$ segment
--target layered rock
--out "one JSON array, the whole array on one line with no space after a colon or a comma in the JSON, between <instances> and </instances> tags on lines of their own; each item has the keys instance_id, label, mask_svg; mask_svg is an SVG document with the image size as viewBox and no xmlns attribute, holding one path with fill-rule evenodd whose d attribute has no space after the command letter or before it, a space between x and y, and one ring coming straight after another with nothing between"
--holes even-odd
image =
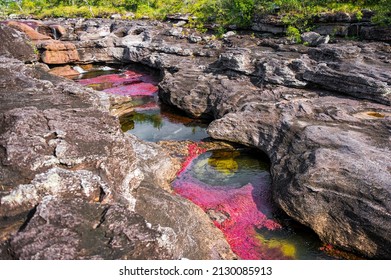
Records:
<instances>
[{"instance_id":1,"label":"layered rock","mask_svg":"<svg viewBox=\"0 0 391 280\"><path fill-rule=\"evenodd\" d=\"M285 39L259 39L244 35L234 35L219 42L207 36L199 35L188 29L154 22L120 22L111 25L110 21L102 20L100 25L95 21L68 21L71 27L64 39L74 41L82 62L98 61L115 62L138 62L161 70L163 79L159 86L161 99L193 116L214 119L208 130L212 137L256 147L267 153L271 160L274 201L290 216L313 229L324 242L373 258L390 258L391 202L391 178L389 161L390 153L390 94L391 80L389 66L390 48L388 44L378 43L342 42L314 47L291 45ZM183 233L170 218L171 213L162 211L155 215L149 214L147 203L139 203L148 197L156 210L162 204L166 210L178 202L160 189L156 189L149 179L144 181L136 176L132 179L139 181L133 208L149 220L163 220L165 226ZM148 174L160 171L160 165L141 164L140 170ZM26 179L17 184L27 185L36 181L26 175ZM173 246L170 252L177 257L180 248ZM38 148L40 139L27 139ZM155 194L164 197L164 201L151 198ZM31 87L32 83L27 79L18 79ZM143 151L155 148L141 145ZM52 160L53 153L47 153L48 161ZM93 34L82 37L88 30ZM127 193L122 189L111 192ZM183 203L183 210L191 206ZM186 250L193 257L201 257ZM189 238L179 239L192 243ZM46 151L43 143L40 149ZM167 190L169 183L163 183ZM46 85L38 85L42 90ZM17 116L21 112L12 112Z\"/></svg>"},{"instance_id":2,"label":"layered rock","mask_svg":"<svg viewBox=\"0 0 391 280\"><path fill-rule=\"evenodd\" d=\"M375 14L369 10L363 10L359 13L354 14L343 12L328 12L320 13L308 19L310 25L312 25L313 31L325 36L350 37L354 37L366 40L370 40L390 42L391 38L391 30L390 26L379 26L371 22L371 20ZM251 30L259 32L268 33L276 35L284 35L287 30L287 25L284 21L282 15L262 14L256 14L253 19Z\"/></svg>"},{"instance_id":3,"label":"layered rock","mask_svg":"<svg viewBox=\"0 0 391 280\"><path fill-rule=\"evenodd\" d=\"M42 34L27 24L22 22L13 21L9 21L5 23L7 24L7 25L24 33L32 40L34 41L45 40L50 40L51 38L52 37Z\"/></svg>"},{"instance_id":4,"label":"layered rock","mask_svg":"<svg viewBox=\"0 0 391 280\"><path fill-rule=\"evenodd\" d=\"M144 143L132 136L125 136L120 130L118 120L108 114L110 98L104 93L84 88L72 82L50 75L42 65L26 65L17 59L1 56L0 77L0 93L2 101L0 108L0 205L1 233L0 258L37 259L123 259L236 258L220 233L205 214L201 213L199 209L185 200L165 191L177 168L161 148L155 145ZM167 205L167 216L159 218L154 211L164 214L159 205ZM144 188L154 190L146 196L142 195ZM188 220L193 214L197 216L197 220ZM1 29L0 34L9 32L9 29ZM7 39L11 36L0 35ZM5 46L12 46L11 41Z\"/></svg>"},{"instance_id":5,"label":"layered rock","mask_svg":"<svg viewBox=\"0 0 391 280\"><path fill-rule=\"evenodd\" d=\"M67 64L79 61L79 55L75 45L71 43L67 42L61 42L54 40L49 40L51 41L46 41L36 44L37 48L41 51L41 59L43 63L50 64Z\"/></svg>"},{"instance_id":6,"label":"layered rock","mask_svg":"<svg viewBox=\"0 0 391 280\"><path fill-rule=\"evenodd\" d=\"M316 231L323 241L351 251L371 257L389 258L390 240L386 232L390 230L390 174L386 159L389 155L390 79L386 58L389 51L386 45L380 44L322 45L317 48L279 46L275 49L264 48L260 42L252 44L240 37L248 48L239 51L235 46L239 44L234 37L228 42L231 49L220 49L221 56L213 59L181 57L179 62L171 54L154 51L145 47L134 55L133 59L165 70L160 96L166 102L177 107L194 116L200 117L217 118L207 130L212 137L254 146L266 152L271 157L275 201L288 214ZM333 92L305 89L309 86L320 86ZM361 99L371 100L379 103L369 102ZM359 100L345 97L352 96Z\"/></svg>"}]
</instances>

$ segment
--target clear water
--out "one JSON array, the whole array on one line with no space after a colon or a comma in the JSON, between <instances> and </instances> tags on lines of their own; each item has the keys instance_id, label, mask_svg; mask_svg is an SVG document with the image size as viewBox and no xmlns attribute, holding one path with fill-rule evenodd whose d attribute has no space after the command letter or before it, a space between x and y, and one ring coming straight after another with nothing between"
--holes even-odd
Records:
<instances>
[{"instance_id":1,"label":"clear water","mask_svg":"<svg viewBox=\"0 0 391 280\"><path fill-rule=\"evenodd\" d=\"M313 232L299 225L280 213L273 205L271 197L271 183L268 160L266 156L256 152L243 149L233 150L218 150L203 153L197 157L188 159L189 165L183 168L172 185L177 193L189 199L202 208L211 218L217 227L223 231L234 252L244 259L330 259L320 248L322 244ZM199 141L208 137L206 132L207 124L189 118L178 112L159 103L156 94L152 96L132 96L131 106L134 110L119 117L121 127L124 132L133 134L144 140L155 142L162 140L188 140ZM77 79L89 79L97 77L103 77L114 74L119 77L129 70L136 71L137 75L141 75L140 82L157 85L159 78L146 70L133 68L116 69L99 66L95 66L85 73L81 74ZM106 82L90 84L93 88L101 90L110 90L116 83L108 83L106 78Z\"/></svg>"},{"instance_id":2,"label":"clear water","mask_svg":"<svg viewBox=\"0 0 391 280\"><path fill-rule=\"evenodd\" d=\"M321 249L322 244L314 233L298 225L286 217L282 216L272 203L271 192L271 180L267 158L262 154L248 150L242 149L240 150L218 150L203 153L193 160L189 166L181 172L173 183L173 187L176 192L192 201L209 214L216 225L222 230L235 253L242 259L330 259Z\"/></svg>"},{"instance_id":3,"label":"clear water","mask_svg":"<svg viewBox=\"0 0 391 280\"><path fill-rule=\"evenodd\" d=\"M156 96L138 96L133 91L132 96L134 107L134 111L120 117L121 127L124 132L130 133L146 141L156 142L162 140L188 140L199 141L209 137L206 132L207 124L187 117L180 112L175 112L171 109L159 103ZM81 74L76 79L80 81L100 77L101 82L98 81L88 85L88 86L97 90L114 91L122 86L114 84L111 80L109 83L105 77L112 77L113 74L120 79L123 74L130 70L137 73L139 80L138 87L141 83L146 84L157 85L159 79L157 75L154 75L144 69L131 67L117 69L99 66L93 66L90 70L85 73ZM124 92L121 89L121 94Z\"/></svg>"}]
</instances>

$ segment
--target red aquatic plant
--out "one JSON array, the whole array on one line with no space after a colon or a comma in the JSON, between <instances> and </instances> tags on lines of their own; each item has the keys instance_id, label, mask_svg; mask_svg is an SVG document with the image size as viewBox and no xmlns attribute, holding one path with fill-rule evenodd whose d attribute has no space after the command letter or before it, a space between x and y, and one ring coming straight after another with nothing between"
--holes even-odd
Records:
<instances>
[{"instance_id":1,"label":"red aquatic plant","mask_svg":"<svg viewBox=\"0 0 391 280\"><path fill-rule=\"evenodd\" d=\"M99 84L104 83L110 83L114 86L122 85L128 83L142 82L141 77L143 76L142 75L132 71L126 71L126 72L119 74L112 74L97 76L99 77L90 78L79 80L79 83L83 85Z\"/></svg>"},{"instance_id":2,"label":"red aquatic plant","mask_svg":"<svg viewBox=\"0 0 391 280\"><path fill-rule=\"evenodd\" d=\"M103 90L104 92L121 95L130 96L153 96L158 90L158 88L154 85L146 83L136 83L138 84L127 85L115 87Z\"/></svg>"},{"instance_id":3,"label":"red aquatic plant","mask_svg":"<svg viewBox=\"0 0 391 280\"><path fill-rule=\"evenodd\" d=\"M185 171L188 166L196 157L205 152L206 152L206 149L201 147L200 147L198 143L192 143L188 145L188 155L185 159L185 160L182 164L181 169L177 172L177 176L181 174L184 170Z\"/></svg>"},{"instance_id":4,"label":"red aquatic plant","mask_svg":"<svg viewBox=\"0 0 391 280\"><path fill-rule=\"evenodd\" d=\"M102 90L108 93L129 96L153 96L158 90L157 86L152 83L149 78L135 72L131 71L127 71L120 74L109 74L87 79L83 79L78 82L83 85L92 87L96 89Z\"/></svg>"},{"instance_id":5,"label":"red aquatic plant","mask_svg":"<svg viewBox=\"0 0 391 280\"><path fill-rule=\"evenodd\" d=\"M176 193L190 200L202 208L210 216L214 223L224 234L233 251L242 259L287 259L292 258L292 254L284 254L288 251L282 247L291 249L288 244L278 241L269 242L258 233L257 229L272 231L281 230L281 225L271 217L272 207L270 193L270 183L267 172L261 172L253 177L247 184L241 186L228 180L222 185L211 185L202 179L194 177L196 173L190 171L196 167L192 164L197 156L205 151L196 144L190 144L188 147L189 154L178 173L178 177L173 183L173 187ZM209 173L203 176L213 176ZM205 164L204 159L199 162ZM233 174L226 174L227 177Z\"/></svg>"}]
</instances>

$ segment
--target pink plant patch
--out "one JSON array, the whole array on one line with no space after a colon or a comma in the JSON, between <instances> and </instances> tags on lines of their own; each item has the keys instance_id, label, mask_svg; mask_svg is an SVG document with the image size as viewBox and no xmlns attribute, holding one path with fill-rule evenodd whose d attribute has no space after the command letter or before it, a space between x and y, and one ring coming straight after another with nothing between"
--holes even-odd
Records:
<instances>
[{"instance_id":1,"label":"pink plant patch","mask_svg":"<svg viewBox=\"0 0 391 280\"><path fill-rule=\"evenodd\" d=\"M103 90L103 91L108 93L121 95L128 96L153 96L158 90L158 88L154 85L147 83L138 83L136 84L114 87L107 89Z\"/></svg>"},{"instance_id":2,"label":"pink plant patch","mask_svg":"<svg viewBox=\"0 0 391 280\"><path fill-rule=\"evenodd\" d=\"M199 147L197 143L192 143L188 145L188 155L185 160L182 164L181 169L178 171L177 176L178 176L183 172L186 170L186 169L195 158L206 151L206 149Z\"/></svg>"},{"instance_id":3,"label":"pink plant patch","mask_svg":"<svg viewBox=\"0 0 391 280\"><path fill-rule=\"evenodd\" d=\"M104 75L92 78L79 80L79 83L86 86L93 84L101 84L105 83L113 85L112 86L112 87L129 84L142 82L141 77L143 76L142 75L132 71L127 71L121 74L114 74Z\"/></svg>"},{"instance_id":4,"label":"pink plant patch","mask_svg":"<svg viewBox=\"0 0 391 280\"><path fill-rule=\"evenodd\" d=\"M263 243L262 240L256 230L261 228L272 231L281 229L281 225L266 215L271 212L272 205L270 201L270 183L262 173L247 184L241 187L225 185L223 186L212 186L193 177L189 171L195 158L202 152L195 143L189 147L189 155L178 174L179 176L173 183L173 187L176 193L190 200L194 203L202 208L210 216L214 223L224 234L233 251L242 259L289 259L291 256L284 255L284 251L278 246L271 247Z\"/></svg>"},{"instance_id":5,"label":"pink plant patch","mask_svg":"<svg viewBox=\"0 0 391 280\"><path fill-rule=\"evenodd\" d=\"M84 79L80 80L79 83L86 86L90 86L96 89L102 90L108 93L121 95L128 96L153 96L158 90L157 86L149 82L144 81L151 81L152 83L152 78L147 77L132 71L127 71L120 74L112 74L99 76L94 78Z\"/></svg>"}]
</instances>

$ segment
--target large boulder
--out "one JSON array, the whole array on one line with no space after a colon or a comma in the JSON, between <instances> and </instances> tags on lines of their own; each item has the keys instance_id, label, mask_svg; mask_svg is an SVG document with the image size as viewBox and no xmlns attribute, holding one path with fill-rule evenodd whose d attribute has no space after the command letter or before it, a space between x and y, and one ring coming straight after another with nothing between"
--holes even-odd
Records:
<instances>
[{"instance_id":1,"label":"large boulder","mask_svg":"<svg viewBox=\"0 0 391 280\"><path fill-rule=\"evenodd\" d=\"M81 199L73 199L68 201L58 200L53 197L47 196L38 206L26 227L10 240L10 248L15 258L24 260L39 259L50 260L103 259L169 259L173 257L169 250L160 245L164 239L164 230L148 225L144 218L121 205L106 206L98 203L89 203Z\"/></svg>"},{"instance_id":2,"label":"large boulder","mask_svg":"<svg viewBox=\"0 0 391 280\"><path fill-rule=\"evenodd\" d=\"M324 242L374 258L389 258L389 248L391 241L387 233L391 228L389 217L391 208L390 169L387 159L390 155L388 132L391 109L387 106L329 96L312 98L305 92L290 92L285 88L272 91L283 95L287 101L277 104L273 102L260 104L251 104L240 112L228 114L212 123L207 132L214 138L240 142L247 145L255 146L267 153L271 159L273 180L273 195L276 202L286 213L314 230Z\"/></svg>"},{"instance_id":3,"label":"large boulder","mask_svg":"<svg viewBox=\"0 0 391 280\"><path fill-rule=\"evenodd\" d=\"M275 202L292 217L313 229L323 241L344 249L375 258L389 258L390 239L388 234L391 224L389 219L391 206L390 167L386 158L390 157L389 124L391 113L389 105L389 78L387 64L380 58L387 49L381 44L355 44L354 46L332 45L319 47L302 55L276 51L264 53L264 57L256 50L245 52L236 59L231 55L222 53L218 61L203 68L183 59L176 66L175 71L167 72L160 86L162 100L177 107L194 116L217 118L209 126L208 133L214 138L256 147L267 153L271 160ZM293 89L303 87L306 83L323 87L332 91ZM252 70L258 62L258 71ZM229 53L234 53L230 48Z\"/></svg>"}]
</instances>

